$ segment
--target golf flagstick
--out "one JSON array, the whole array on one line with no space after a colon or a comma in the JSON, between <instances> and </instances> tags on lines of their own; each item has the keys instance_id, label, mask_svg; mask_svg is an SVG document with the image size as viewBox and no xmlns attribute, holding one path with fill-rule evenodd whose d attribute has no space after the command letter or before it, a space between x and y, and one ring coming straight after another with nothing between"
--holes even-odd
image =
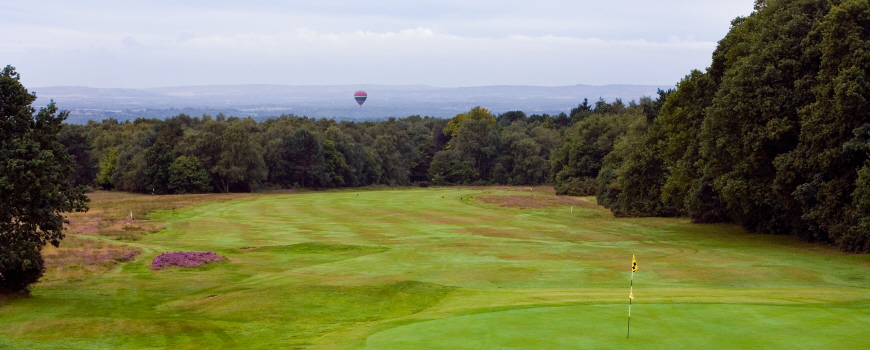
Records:
<instances>
[{"instance_id":1,"label":"golf flagstick","mask_svg":"<svg viewBox=\"0 0 870 350\"><path fill-rule=\"evenodd\" d=\"M635 258L633 254L632 261L632 271L630 283L630 292L629 299L630 297L629 308L628 318L627 331L627 339L629 338L630 334L630 324L631 310L631 306L633 299L633 277L635 273L637 270L637 264Z\"/></svg>"}]
</instances>

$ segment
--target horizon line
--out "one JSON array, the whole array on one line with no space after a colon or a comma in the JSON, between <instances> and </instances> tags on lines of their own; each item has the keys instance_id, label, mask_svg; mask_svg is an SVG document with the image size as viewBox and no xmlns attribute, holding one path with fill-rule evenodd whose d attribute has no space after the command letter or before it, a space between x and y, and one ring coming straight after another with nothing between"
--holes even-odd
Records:
<instances>
[{"instance_id":1,"label":"horizon line","mask_svg":"<svg viewBox=\"0 0 870 350\"><path fill-rule=\"evenodd\" d=\"M585 84L563 85L517 85L505 84L485 85L463 86L455 86L451 87L420 84L305 84L301 85L256 83L258 84L221 84L199 85L186 85L168 86L146 87L131 88L125 87L96 87L80 85L52 85L32 87L28 89L49 88L77 88L110 89L142 90L155 89L178 88L213 87L255 86L307 87L358 87L362 86L377 87L422 87L438 89L477 88L490 87L527 87L554 88L584 86L589 87L626 86L653 86L658 87L674 85L677 84L613 84L595 85Z\"/></svg>"}]
</instances>

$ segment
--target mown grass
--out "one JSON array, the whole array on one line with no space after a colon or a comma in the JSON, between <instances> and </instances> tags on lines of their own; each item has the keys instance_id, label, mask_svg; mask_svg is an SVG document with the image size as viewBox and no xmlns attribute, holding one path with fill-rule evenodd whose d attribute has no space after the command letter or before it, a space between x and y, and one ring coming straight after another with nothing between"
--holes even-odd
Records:
<instances>
[{"instance_id":1,"label":"mown grass","mask_svg":"<svg viewBox=\"0 0 870 350\"><path fill-rule=\"evenodd\" d=\"M74 236L105 248L119 246L140 252L134 260L70 275L51 270L30 297L0 300L0 348L56 349L227 348L254 349L411 349L700 348L861 348L870 325L870 257L840 253L826 246L796 242L793 238L750 234L729 225L695 225L684 219L643 218L616 219L587 199L557 199L543 189L534 189L534 198L518 198L526 188L437 188L372 191L351 191L182 197L98 193L90 219L122 220L129 207L140 207L142 224L166 229L144 232L135 239L84 232ZM228 260L198 268L149 269L151 258L168 251L215 251ZM636 254L640 268L635 280L631 338L625 339L630 258Z\"/></svg>"}]
</instances>

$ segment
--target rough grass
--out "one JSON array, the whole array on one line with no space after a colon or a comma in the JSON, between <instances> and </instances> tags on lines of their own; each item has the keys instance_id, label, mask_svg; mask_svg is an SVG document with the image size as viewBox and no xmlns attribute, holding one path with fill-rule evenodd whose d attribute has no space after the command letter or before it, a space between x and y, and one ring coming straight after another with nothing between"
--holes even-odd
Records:
<instances>
[{"instance_id":1,"label":"rough grass","mask_svg":"<svg viewBox=\"0 0 870 350\"><path fill-rule=\"evenodd\" d=\"M100 235L119 240L135 241L150 233L164 229L164 227L150 220L149 213L164 210L174 211L181 208L206 202L221 202L243 197L245 194L204 194L153 196L119 192L95 191L87 195L91 198L90 209L87 213L72 213L67 216L68 224L65 230L67 234L83 234Z\"/></svg>"},{"instance_id":2,"label":"rough grass","mask_svg":"<svg viewBox=\"0 0 870 350\"><path fill-rule=\"evenodd\" d=\"M43 253L46 269L46 275L41 281L45 283L52 281L84 277L96 273L103 273L122 263L132 261L141 253L140 249L126 245L99 240L72 234L68 234L59 247L49 245L44 248Z\"/></svg>"},{"instance_id":3,"label":"rough grass","mask_svg":"<svg viewBox=\"0 0 870 350\"><path fill-rule=\"evenodd\" d=\"M580 197L545 195L481 195L473 198L486 203L495 204L499 206L526 209L539 209L558 206L572 206L592 208L597 205L591 201Z\"/></svg>"},{"instance_id":4,"label":"rough grass","mask_svg":"<svg viewBox=\"0 0 870 350\"><path fill-rule=\"evenodd\" d=\"M133 260L99 267L70 279L61 269L50 269L28 298L0 299L0 349L190 349L213 348L274 349L423 349L738 348L860 348L866 345L863 329L870 329L870 256L843 254L830 247L799 242L789 237L754 235L728 225L696 225L679 218L616 219L590 201L571 210L564 204L521 210L480 199L526 196L524 188L479 188L475 187L235 195L165 196L96 193L91 220L123 221L133 207L135 220L166 229L145 233L133 240L95 233L72 234L61 249L141 251ZM158 254L175 251L215 251L228 259L196 269L150 270L150 261ZM637 255L640 270L635 276L631 339L625 337L631 254ZM541 191L534 195L556 203L564 200Z\"/></svg>"},{"instance_id":5,"label":"rough grass","mask_svg":"<svg viewBox=\"0 0 870 350\"><path fill-rule=\"evenodd\" d=\"M488 191L498 191L519 192L523 192L531 194L535 194L554 195L556 190L551 186L457 186L451 188L471 190Z\"/></svg>"},{"instance_id":6,"label":"rough grass","mask_svg":"<svg viewBox=\"0 0 870 350\"><path fill-rule=\"evenodd\" d=\"M207 202L222 202L246 196L242 194L215 194L152 196L120 192L95 191L88 194L90 200L90 211L83 213L70 213L67 217L68 223L63 232L67 235L59 247L46 246L43 251L47 271L46 275L41 281L45 283L54 283L59 280L80 279L95 273L103 273L122 263L136 259L142 250L136 246L118 243L113 241L136 241L149 234L166 228L150 219L149 215L154 212L164 210L170 211ZM107 240L97 239L94 235L111 239Z\"/></svg>"}]
</instances>

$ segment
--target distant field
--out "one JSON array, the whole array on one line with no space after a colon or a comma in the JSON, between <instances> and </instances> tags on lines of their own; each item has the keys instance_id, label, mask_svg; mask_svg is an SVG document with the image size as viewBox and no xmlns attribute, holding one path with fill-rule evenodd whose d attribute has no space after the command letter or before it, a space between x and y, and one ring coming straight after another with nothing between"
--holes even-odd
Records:
<instances>
[{"instance_id":1,"label":"distant field","mask_svg":"<svg viewBox=\"0 0 870 350\"><path fill-rule=\"evenodd\" d=\"M826 246L801 243L789 237L753 235L728 225L695 225L684 219L644 218L619 220L594 204L594 198L557 198L544 188L536 188L532 198L528 188L466 188L441 189L353 190L275 194L165 196L95 193L92 213L74 215L68 240L58 249L46 249L50 267L30 298L0 299L0 349L638 349L796 349L866 349L870 315L870 256L844 254ZM195 268L150 270L151 259L163 252L184 251L214 251L228 260ZM631 255L636 255L640 269L635 277L630 339L625 339Z\"/></svg>"}]
</instances>

